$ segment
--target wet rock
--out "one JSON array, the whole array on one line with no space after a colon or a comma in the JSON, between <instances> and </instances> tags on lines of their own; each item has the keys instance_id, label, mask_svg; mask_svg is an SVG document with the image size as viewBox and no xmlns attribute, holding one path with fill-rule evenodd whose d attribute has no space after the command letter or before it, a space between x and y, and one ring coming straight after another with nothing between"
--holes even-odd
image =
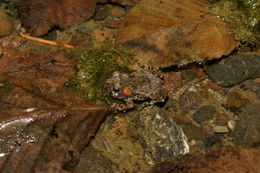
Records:
<instances>
[{"instance_id":1,"label":"wet rock","mask_svg":"<svg viewBox=\"0 0 260 173\"><path fill-rule=\"evenodd\" d=\"M226 59L225 59L218 64L210 66L207 72L210 78L214 81L219 85L223 87L230 87L236 85L245 81L246 80L250 79L254 79L258 77L260 77L260 56L259 56L237 55L239 56L231 56Z\"/></svg>"},{"instance_id":2,"label":"wet rock","mask_svg":"<svg viewBox=\"0 0 260 173\"><path fill-rule=\"evenodd\" d=\"M227 101L226 103L231 107L240 108L245 105L249 103L249 100L243 98L239 93L235 92L231 92L228 94Z\"/></svg>"},{"instance_id":3,"label":"wet rock","mask_svg":"<svg viewBox=\"0 0 260 173\"><path fill-rule=\"evenodd\" d=\"M229 130L226 126L214 125L213 128L214 132L217 133L228 133L229 131Z\"/></svg>"},{"instance_id":4,"label":"wet rock","mask_svg":"<svg viewBox=\"0 0 260 173\"><path fill-rule=\"evenodd\" d=\"M139 123L139 111L130 111L123 114L118 114L118 116L112 116L107 118L107 120L103 123L95 137L91 142L92 146L99 151L107 158L119 166L120 172L125 173L132 173L137 172L135 173L143 172L143 173L147 172L151 167L145 159L143 148L139 141L139 133L138 131L140 127L138 121Z\"/></svg>"},{"instance_id":5,"label":"wet rock","mask_svg":"<svg viewBox=\"0 0 260 173\"><path fill-rule=\"evenodd\" d=\"M182 78L187 81L189 81L193 80L197 77L195 73L192 71L183 71L181 74Z\"/></svg>"},{"instance_id":6,"label":"wet rock","mask_svg":"<svg viewBox=\"0 0 260 173\"><path fill-rule=\"evenodd\" d=\"M13 24L11 19L5 11L4 9L0 8L0 37L5 36L6 36L12 33L13 29ZM0 56L1 54L1 47L0 49Z\"/></svg>"},{"instance_id":7,"label":"wet rock","mask_svg":"<svg viewBox=\"0 0 260 173\"><path fill-rule=\"evenodd\" d=\"M259 147L260 145L260 132L259 134L260 128L260 105L249 104L249 105L244 106L240 115L239 114L240 121L237 122L234 132L236 145L237 144L245 146L252 146Z\"/></svg>"},{"instance_id":8,"label":"wet rock","mask_svg":"<svg viewBox=\"0 0 260 173\"><path fill-rule=\"evenodd\" d=\"M202 140L205 136L203 130L199 127L188 124L186 124L182 127L184 132L189 140L189 141L194 140Z\"/></svg>"},{"instance_id":9,"label":"wet rock","mask_svg":"<svg viewBox=\"0 0 260 173\"><path fill-rule=\"evenodd\" d=\"M256 93L259 98L260 96L260 83L257 83L252 81L248 81L246 84L246 85L248 89L249 90Z\"/></svg>"},{"instance_id":10,"label":"wet rock","mask_svg":"<svg viewBox=\"0 0 260 173\"><path fill-rule=\"evenodd\" d=\"M212 119L213 115L217 112L216 111L215 107L214 107L210 105L208 105L201 107L195 114L194 112L193 118L197 123L201 123L207 120L208 120Z\"/></svg>"},{"instance_id":11,"label":"wet rock","mask_svg":"<svg viewBox=\"0 0 260 173\"><path fill-rule=\"evenodd\" d=\"M228 118L226 113L220 113L218 114L217 114L216 118L214 120L215 125L226 126L229 120L229 116Z\"/></svg>"},{"instance_id":12,"label":"wet rock","mask_svg":"<svg viewBox=\"0 0 260 173\"><path fill-rule=\"evenodd\" d=\"M99 20L100 21L106 19L108 15L108 10L107 6L101 5L97 5L93 18L95 20Z\"/></svg>"},{"instance_id":13,"label":"wet rock","mask_svg":"<svg viewBox=\"0 0 260 173\"><path fill-rule=\"evenodd\" d=\"M214 130L213 130L212 126L206 125L204 126L203 127L203 131L206 136L214 136L215 134Z\"/></svg>"},{"instance_id":14,"label":"wet rock","mask_svg":"<svg viewBox=\"0 0 260 173\"><path fill-rule=\"evenodd\" d=\"M140 140L142 145L144 149L146 158L150 164L159 163L164 161L170 158L178 156L183 155L189 152L189 146L187 142L187 139L181 127L175 123L173 119L160 109L157 107L151 108L147 108L142 110L140 114L140 121L142 129L140 131L141 135L140 136Z\"/></svg>"},{"instance_id":15,"label":"wet rock","mask_svg":"<svg viewBox=\"0 0 260 173\"><path fill-rule=\"evenodd\" d=\"M180 108L179 108L182 114L186 114L188 111L196 109L202 102L202 98L201 97L197 92L191 92L193 91L185 93L180 99L179 102Z\"/></svg>"},{"instance_id":16,"label":"wet rock","mask_svg":"<svg viewBox=\"0 0 260 173\"><path fill-rule=\"evenodd\" d=\"M110 173L119 172L118 167L117 165L112 162L108 159L103 156L99 151L95 149L90 145L82 152L79 164L76 167L74 172L77 173Z\"/></svg>"},{"instance_id":17,"label":"wet rock","mask_svg":"<svg viewBox=\"0 0 260 173\"><path fill-rule=\"evenodd\" d=\"M232 131L234 131L234 130L236 126L236 122L233 120L229 120L227 124L228 128Z\"/></svg>"},{"instance_id":18,"label":"wet rock","mask_svg":"<svg viewBox=\"0 0 260 173\"><path fill-rule=\"evenodd\" d=\"M211 147L213 145L217 142L217 138L214 136L208 136L206 137L205 137L203 141L204 143L204 147L207 148Z\"/></svg>"}]
</instances>

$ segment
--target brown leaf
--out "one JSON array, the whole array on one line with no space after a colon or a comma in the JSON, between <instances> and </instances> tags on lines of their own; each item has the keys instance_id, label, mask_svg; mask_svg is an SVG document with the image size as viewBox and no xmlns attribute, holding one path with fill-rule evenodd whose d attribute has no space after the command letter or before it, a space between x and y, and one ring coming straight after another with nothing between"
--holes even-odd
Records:
<instances>
[{"instance_id":1,"label":"brown leaf","mask_svg":"<svg viewBox=\"0 0 260 173\"><path fill-rule=\"evenodd\" d=\"M128 13L125 19L125 26L119 30L116 41L126 47L132 49L136 52L138 61L143 64L146 64L157 67L165 67L173 65L185 64L196 61L202 61L221 57L223 55L227 55L236 47L237 43L230 34L230 32L226 24L209 14L206 9L207 4L199 0L188 0L184 2L180 0L171 1L173 0L143 0Z\"/></svg>"},{"instance_id":2,"label":"brown leaf","mask_svg":"<svg viewBox=\"0 0 260 173\"><path fill-rule=\"evenodd\" d=\"M107 107L100 106L76 96L68 89L62 86L74 72L73 67L76 62L76 58L64 52L61 52L47 56L40 55L32 57L22 53L15 54L15 52L9 49L0 60L0 139L0 154L5 156L0 158L0 168L1 172L19 172L23 173L32 172L71 172L77 164L80 158L80 154L103 120L108 112ZM51 63L53 59L56 63Z\"/></svg>"},{"instance_id":3,"label":"brown leaf","mask_svg":"<svg viewBox=\"0 0 260 173\"><path fill-rule=\"evenodd\" d=\"M21 20L23 25L27 28L29 32L36 36L45 35L49 30L55 26L58 26L63 29L63 28L77 24L78 24L90 18L93 14L95 10L96 4L97 1L101 2L105 2L107 0L49 0L19 0L18 5L18 9L21 16Z\"/></svg>"}]
</instances>

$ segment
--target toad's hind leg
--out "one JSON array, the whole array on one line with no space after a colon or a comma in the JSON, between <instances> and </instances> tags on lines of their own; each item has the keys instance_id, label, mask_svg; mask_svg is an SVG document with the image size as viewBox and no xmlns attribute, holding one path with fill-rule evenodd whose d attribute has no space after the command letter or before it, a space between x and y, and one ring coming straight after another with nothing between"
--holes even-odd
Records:
<instances>
[{"instance_id":1,"label":"toad's hind leg","mask_svg":"<svg viewBox=\"0 0 260 173\"><path fill-rule=\"evenodd\" d=\"M169 98L177 102L181 97L183 95L193 86L198 83L206 79L208 77L206 76L202 77L201 77L193 80L187 83L176 92L171 94L170 96L169 94Z\"/></svg>"}]
</instances>

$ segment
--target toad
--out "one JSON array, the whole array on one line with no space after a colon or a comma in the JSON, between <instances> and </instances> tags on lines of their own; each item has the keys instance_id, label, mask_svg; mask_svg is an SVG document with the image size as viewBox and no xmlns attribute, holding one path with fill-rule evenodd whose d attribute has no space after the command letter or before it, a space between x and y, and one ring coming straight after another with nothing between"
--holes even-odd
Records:
<instances>
[{"instance_id":1,"label":"toad","mask_svg":"<svg viewBox=\"0 0 260 173\"><path fill-rule=\"evenodd\" d=\"M165 87L163 78L161 76L158 71L147 71L141 70L143 71L136 71L129 74L125 73L121 73L117 71L114 72L110 78L105 81L104 87L110 95L125 102L125 104L115 104L111 106L117 111L124 111L132 108L135 106L135 102L138 103L142 103L141 108L147 105L154 105L155 103L164 102L167 97L174 101L178 101L181 96L191 87L195 84L202 80L206 78L206 77L197 78L187 83L176 92L171 91L171 88Z\"/></svg>"},{"instance_id":2,"label":"toad","mask_svg":"<svg viewBox=\"0 0 260 173\"><path fill-rule=\"evenodd\" d=\"M124 104L116 104L112 106L116 108L116 110L120 111L130 109L134 107L134 101L136 101L145 102L147 106L147 104L153 105L155 103L159 102L163 102L167 96L165 92L163 81L159 75L155 73L148 71L139 71L133 72L129 74L125 73L116 72L113 73L111 78L107 79L105 82L105 88L109 93L109 94L115 98L122 100L126 103Z\"/></svg>"}]
</instances>

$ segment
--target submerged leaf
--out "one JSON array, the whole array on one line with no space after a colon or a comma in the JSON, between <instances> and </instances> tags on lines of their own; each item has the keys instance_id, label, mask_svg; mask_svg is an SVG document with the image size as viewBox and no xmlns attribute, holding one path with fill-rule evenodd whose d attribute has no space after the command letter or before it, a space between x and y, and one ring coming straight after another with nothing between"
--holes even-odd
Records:
<instances>
[{"instance_id":1,"label":"submerged leaf","mask_svg":"<svg viewBox=\"0 0 260 173\"><path fill-rule=\"evenodd\" d=\"M237 43L233 38L226 24L219 20L214 16L210 15L207 11L207 4L199 0L189 0L184 2L180 0L143 0L136 6L132 8L125 18L125 26L119 30L116 40L117 42L127 48L134 50L137 55L137 61L143 64L147 64L156 67L167 67L173 65L187 64L196 61L202 61L210 59L219 58L223 55L227 55L236 47Z\"/></svg>"},{"instance_id":2,"label":"submerged leaf","mask_svg":"<svg viewBox=\"0 0 260 173\"><path fill-rule=\"evenodd\" d=\"M62 52L46 56L39 55L32 57L22 53L17 53L10 50L6 49L6 53L0 60L0 155L2 156L0 162L0 170L3 172L19 172L23 173L32 172L71 172L76 166L79 160L81 152L85 147L101 123L108 113L108 108L96 104L76 96L69 89L64 87L63 85L73 73L73 67L77 61L69 54Z\"/></svg>"}]
</instances>

